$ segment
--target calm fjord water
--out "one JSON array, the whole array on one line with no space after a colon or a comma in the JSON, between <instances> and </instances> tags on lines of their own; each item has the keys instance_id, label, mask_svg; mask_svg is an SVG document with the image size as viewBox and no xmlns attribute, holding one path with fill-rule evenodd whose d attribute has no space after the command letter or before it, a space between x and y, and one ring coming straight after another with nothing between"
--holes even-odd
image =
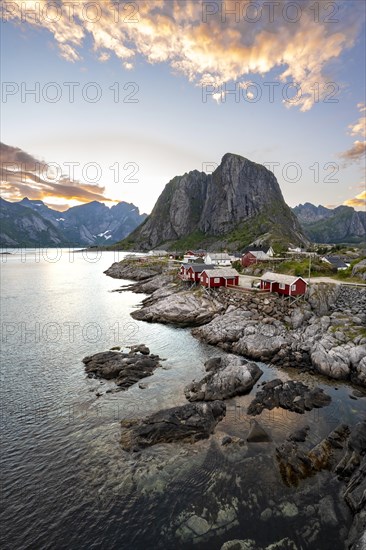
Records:
<instances>
[{"instance_id":1,"label":"calm fjord water","mask_svg":"<svg viewBox=\"0 0 366 550\"><path fill-rule=\"evenodd\" d=\"M5 549L102 549L191 548L193 544L175 536L174 522L184 508L202 505L203 493L223 471L237 467L223 463L214 446L160 446L147 452L143 459L125 454L119 446L119 420L131 417L140 417L163 408L185 403L183 388L191 379L203 376L205 359L223 352L194 340L189 330L134 321L129 314L145 296L129 292L117 293L111 292L127 282L110 279L102 273L114 261L122 259L123 253L71 254L65 250L59 259L50 249L45 257L34 252L2 256L1 269L2 348L1 353L1 418L2 446L1 465L2 487L1 546ZM81 360L85 356L119 345L126 346L143 342L167 361L147 381L148 389L133 387L126 392L104 393L114 384L86 378ZM282 441L290 430L300 425L311 424L311 438L314 444L340 421L354 423L361 416L363 402L349 400L350 387L343 386L336 391L335 384L324 380L323 386L333 399L331 406L302 416L277 410L260 419L275 441ZM246 438L249 422L242 412L253 397L245 396L228 402L227 418L217 426L218 431ZM244 517L230 532L218 532L207 543L200 543L196 548L220 548L223 541L235 538L249 538L258 527L246 526ZM296 375L263 366L264 374L261 380ZM256 467L247 477L258 484L266 483L266 472ZM229 499L232 487L224 483L220 490L223 497ZM276 540L276 532L271 537L263 532L257 536L265 541ZM277 535L286 536L279 525ZM94 394L98 391L103 394L99 399ZM181 454L178 449L189 449Z\"/></svg>"}]
</instances>

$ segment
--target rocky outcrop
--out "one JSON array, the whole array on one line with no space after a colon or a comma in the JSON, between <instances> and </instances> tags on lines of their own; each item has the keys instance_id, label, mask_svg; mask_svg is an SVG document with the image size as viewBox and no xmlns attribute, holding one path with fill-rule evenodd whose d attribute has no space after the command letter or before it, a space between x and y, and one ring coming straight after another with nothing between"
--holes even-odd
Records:
<instances>
[{"instance_id":1,"label":"rocky outcrop","mask_svg":"<svg viewBox=\"0 0 366 550\"><path fill-rule=\"evenodd\" d=\"M139 281L148 279L162 273L164 265L160 260L142 262L144 261L129 259L125 259L121 261L113 263L104 273L112 278L132 280Z\"/></svg>"},{"instance_id":2,"label":"rocky outcrop","mask_svg":"<svg viewBox=\"0 0 366 550\"><path fill-rule=\"evenodd\" d=\"M274 294L259 295L253 292L240 293L222 288L208 293L202 288L186 290L178 283L176 272L165 272L126 288L135 292L153 292L144 300L142 309L131 313L135 319L153 322L171 323L181 326L193 326L192 334L205 342L249 359L266 362L281 366L308 369L338 380L349 380L358 385L366 387L366 295L366 289L341 285L317 284L311 286L307 301L293 304Z\"/></svg>"},{"instance_id":3,"label":"rocky outcrop","mask_svg":"<svg viewBox=\"0 0 366 550\"><path fill-rule=\"evenodd\" d=\"M217 168L211 175L196 170L174 178L167 184L145 223L131 234L126 241L120 243L122 249L130 248L146 250L159 246L175 248L179 245L179 240L189 236L195 239L196 246L206 244L214 249L218 242L234 249L238 246L244 246L243 237L247 240L247 244L264 235L268 239L271 235L279 240L301 244L306 242L298 221L284 201L279 185L273 173L263 166L238 155L226 154ZM234 230L238 230L243 234L238 236L238 240L226 239Z\"/></svg>"},{"instance_id":4,"label":"rocky outcrop","mask_svg":"<svg viewBox=\"0 0 366 550\"><path fill-rule=\"evenodd\" d=\"M160 443L168 443L181 441L193 443L201 439L208 438L213 431L217 423L225 416L226 408L225 404L221 401L214 401L210 403L191 403L182 406L160 411L142 420L126 420L121 422L122 429L121 438L121 444L123 449L127 451L137 451L154 445Z\"/></svg>"},{"instance_id":5,"label":"rocky outcrop","mask_svg":"<svg viewBox=\"0 0 366 550\"><path fill-rule=\"evenodd\" d=\"M338 379L350 379L357 384L364 386L366 385L366 345L355 345L354 342L341 344L334 334L328 332L317 342L315 342L311 352L311 360L313 365L317 371L331 378ZM344 333L339 331L339 338L344 339Z\"/></svg>"},{"instance_id":6,"label":"rocky outcrop","mask_svg":"<svg viewBox=\"0 0 366 550\"><path fill-rule=\"evenodd\" d=\"M330 310L331 312L335 306L341 287L338 285L324 283L314 285L310 285L308 290L307 299L314 313L320 316L329 314Z\"/></svg>"},{"instance_id":7,"label":"rocky outcrop","mask_svg":"<svg viewBox=\"0 0 366 550\"><path fill-rule=\"evenodd\" d=\"M210 372L198 382L194 381L186 387L185 392L186 397L190 402L201 401L209 401L222 400L249 392L263 373L256 363L249 363L240 357L229 355L222 358L209 359L206 369Z\"/></svg>"},{"instance_id":8,"label":"rocky outcrop","mask_svg":"<svg viewBox=\"0 0 366 550\"><path fill-rule=\"evenodd\" d=\"M253 318L251 311L243 311L237 308L230 310L229 308L224 315L214 318L210 323L192 331L193 335L200 338L213 345L218 345L228 350L255 360L267 361L271 360L282 347L286 345L288 338L287 330L284 324L274 319L269 319L269 322L263 323L261 320Z\"/></svg>"},{"instance_id":9,"label":"rocky outcrop","mask_svg":"<svg viewBox=\"0 0 366 550\"><path fill-rule=\"evenodd\" d=\"M159 294L154 294L143 303L143 307L139 310L132 312L131 315L134 319L151 322L170 323L181 327L192 326L198 326L207 323L217 314L224 311L224 305L219 301L205 293L201 288L195 291L185 291L178 293L176 288L168 290L164 288ZM163 292L166 296L161 296Z\"/></svg>"},{"instance_id":10,"label":"rocky outcrop","mask_svg":"<svg viewBox=\"0 0 366 550\"><path fill-rule=\"evenodd\" d=\"M210 344L219 346L227 351L235 353L250 359L273 363L277 365L298 367L315 370L331 378L349 380L361 386L366 386L366 339L365 318L360 301L355 302L356 314L335 311L329 312L330 304L321 300L327 314L320 315L312 312L310 305L287 307L287 313L281 310L281 301L278 297L268 298L250 296L242 307L228 307L223 315L213 318L211 322L193 330L192 334ZM317 299L317 308L322 307ZM259 300L260 304L255 304L254 299ZM267 299L268 306L263 305Z\"/></svg>"},{"instance_id":11,"label":"rocky outcrop","mask_svg":"<svg viewBox=\"0 0 366 550\"><path fill-rule=\"evenodd\" d=\"M310 411L314 408L320 408L328 405L331 401L331 397L324 393L322 389L316 387L311 389L301 382L292 380L284 382L279 379L275 379L265 383L257 393L255 399L250 403L247 413L250 415L256 415L261 414L264 409L271 410L278 407L302 414L306 411Z\"/></svg>"},{"instance_id":12,"label":"rocky outcrop","mask_svg":"<svg viewBox=\"0 0 366 550\"><path fill-rule=\"evenodd\" d=\"M139 345L132 348L130 353L124 353L117 351L110 351L102 352L86 357L82 360L85 366L85 371L89 377L92 377L115 381L116 385L122 390L126 390L141 379L152 375L155 369L160 366L160 359L158 355L150 354L150 350L145 345Z\"/></svg>"},{"instance_id":13,"label":"rocky outcrop","mask_svg":"<svg viewBox=\"0 0 366 550\"><path fill-rule=\"evenodd\" d=\"M366 281L366 259L364 259L353 266L352 271L352 277L357 277L365 281Z\"/></svg>"}]
</instances>

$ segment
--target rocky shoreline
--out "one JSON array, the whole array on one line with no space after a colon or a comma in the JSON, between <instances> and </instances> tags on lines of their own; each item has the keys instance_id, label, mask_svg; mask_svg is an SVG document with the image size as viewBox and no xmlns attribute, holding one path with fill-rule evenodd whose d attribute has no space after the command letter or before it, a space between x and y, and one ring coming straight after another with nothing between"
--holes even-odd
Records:
<instances>
[{"instance_id":1,"label":"rocky shoreline","mask_svg":"<svg viewBox=\"0 0 366 550\"><path fill-rule=\"evenodd\" d=\"M134 279L138 282L121 289L150 295L142 303L142 307L130 314L135 319L150 322L168 323L184 327L193 327L192 334L206 343L220 347L226 351L257 361L261 361L281 367L292 367L309 370L337 380L347 380L366 389L366 288L352 288L322 283L310 287L308 300L292 303L274 294L261 294L221 288L209 292L202 288L188 289L177 278L177 269L166 269L153 276L148 268L121 262L112 266L105 273L117 277Z\"/></svg>"},{"instance_id":2,"label":"rocky shoreline","mask_svg":"<svg viewBox=\"0 0 366 550\"><path fill-rule=\"evenodd\" d=\"M200 445L205 439L218 444L225 461L251 461L247 445L273 444L271 437L254 418L265 409L279 408L301 414L314 408L326 407L332 399L322 389L295 381L270 380L261 384L246 411L252 420L246 439L220 435L219 425L226 413L226 400L250 392L262 375L262 370L249 359L271 363L279 367L292 367L338 380L346 380L358 386L359 396L365 395L366 371L365 291L354 293L354 289L331 288L327 285L313 286L307 301L290 303L274 295L267 295L223 289L206 293L202 288L188 290L177 280L176 269L164 269L153 276L135 266L137 282L119 289L150 295L143 300L141 309L130 314L136 319L191 327L195 337L224 349L229 355L210 359L205 364L206 373L201 380L189 382L184 391L187 401L185 405L159 411L145 418L121 421L121 446L128 453L134 452L142 456L148 447L163 443L186 442ZM273 447L273 457L283 484L288 487L295 487L307 480L294 503L289 503L281 495L269 500L271 507L261 513L260 520L271 524L279 516L293 517L305 514L302 537L311 544L318 540L323 525L339 531L334 540L344 540L347 549L360 550L364 549L366 526L366 420L350 428L342 423L312 448L307 443L309 427L305 426L289 434L285 440ZM255 495L233 499L232 506L228 504L214 516L214 504L201 514L184 512L171 527L181 541L192 545L208 540L213 533L221 533L236 527L238 510L253 497L253 506L244 511L255 519L256 501L261 492L258 488ZM238 549L262 550L263 546L248 538L226 541L221 550ZM266 550L299 549L290 537L266 546ZM123 279L131 279L131 265L124 271L123 262L111 269ZM339 512L352 525L349 531L338 524ZM328 491L328 484L338 488L337 504ZM312 478L316 479L320 493L316 495ZM132 355L140 355L145 346L139 346ZM306 506L307 497L314 499ZM233 479L233 495L236 491Z\"/></svg>"}]
</instances>

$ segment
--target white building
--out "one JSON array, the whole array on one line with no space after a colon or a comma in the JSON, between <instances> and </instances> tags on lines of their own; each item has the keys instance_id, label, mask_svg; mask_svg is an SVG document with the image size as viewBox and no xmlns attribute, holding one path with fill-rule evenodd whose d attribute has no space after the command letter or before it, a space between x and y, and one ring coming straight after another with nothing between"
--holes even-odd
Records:
<instances>
[{"instance_id":1,"label":"white building","mask_svg":"<svg viewBox=\"0 0 366 550\"><path fill-rule=\"evenodd\" d=\"M228 267L231 266L231 257L226 253L214 253L208 252L204 258L205 264L208 264L220 266L224 266Z\"/></svg>"},{"instance_id":2,"label":"white building","mask_svg":"<svg viewBox=\"0 0 366 550\"><path fill-rule=\"evenodd\" d=\"M167 251L163 250L150 250L148 254L150 255L148 256L159 257L164 257L169 255L169 253Z\"/></svg>"}]
</instances>

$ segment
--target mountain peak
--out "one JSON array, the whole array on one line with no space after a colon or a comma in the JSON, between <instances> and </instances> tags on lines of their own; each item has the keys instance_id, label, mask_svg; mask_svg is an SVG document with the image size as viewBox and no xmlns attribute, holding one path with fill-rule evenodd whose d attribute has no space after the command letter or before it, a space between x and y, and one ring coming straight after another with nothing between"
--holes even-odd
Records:
<instances>
[{"instance_id":1,"label":"mountain peak","mask_svg":"<svg viewBox=\"0 0 366 550\"><path fill-rule=\"evenodd\" d=\"M19 200L19 204L28 204L30 203L34 205L40 205L45 206L44 202L41 200L32 200L27 197L24 197L20 202Z\"/></svg>"},{"instance_id":2,"label":"mountain peak","mask_svg":"<svg viewBox=\"0 0 366 550\"><path fill-rule=\"evenodd\" d=\"M238 154L226 153L222 158L221 164L213 172L208 174L194 170L179 177L172 178L165 187L146 222L128 238L128 243L121 243L122 247L127 245L140 249L149 249L157 247L169 248L184 247L187 241L188 246L221 247L236 249L242 248L254 240L266 234L276 234L279 240L295 244L303 244L307 242L295 217L284 201L280 188L274 174L262 165L253 162Z\"/></svg>"},{"instance_id":3,"label":"mountain peak","mask_svg":"<svg viewBox=\"0 0 366 550\"><path fill-rule=\"evenodd\" d=\"M243 160L247 160L246 158L240 155L235 153L228 152L224 154L221 160L221 162L225 162L227 160L236 159Z\"/></svg>"}]
</instances>

